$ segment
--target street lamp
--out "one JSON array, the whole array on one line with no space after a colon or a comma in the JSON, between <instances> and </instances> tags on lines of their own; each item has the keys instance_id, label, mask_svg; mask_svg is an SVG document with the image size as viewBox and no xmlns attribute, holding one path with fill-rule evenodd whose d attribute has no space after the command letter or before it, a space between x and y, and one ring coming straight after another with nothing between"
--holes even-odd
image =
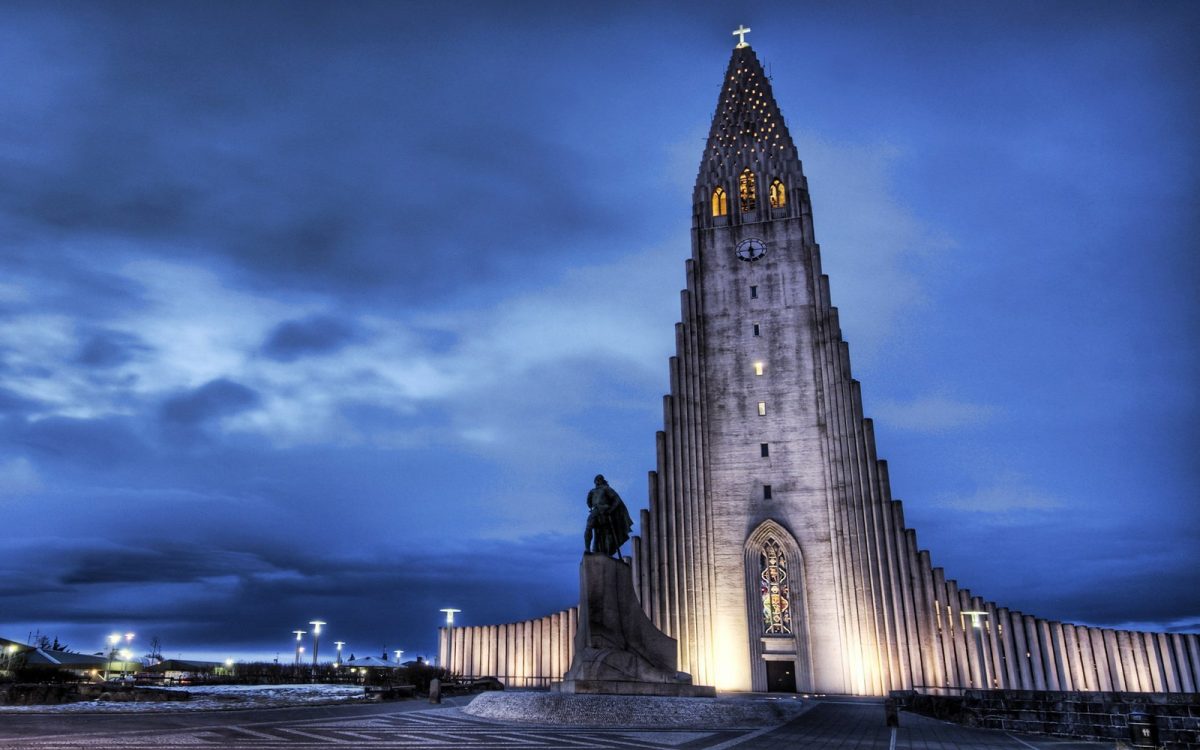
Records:
<instances>
[{"instance_id":1,"label":"street lamp","mask_svg":"<svg viewBox=\"0 0 1200 750\"><path fill-rule=\"evenodd\" d=\"M323 621L315 620L308 623L315 628L312 632L313 640L312 672L315 680L318 661L318 657L319 637L321 626L327 624Z\"/></svg>"},{"instance_id":2,"label":"street lamp","mask_svg":"<svg viewBox=\"0 0 1200 750\"><path fill-rule=\"evenodd\" d=\"M401 660L404 650L400 649L394 651L396 658L397 667L401 666Z\"/></svg>"},{"instance_id":3,"label":"street lamp","mask_svg":"<svg viewBox=\"0 0 1200 750\"><path fill-rule=\"evenodd\" d=\"M974 631L979 661L979 669L981 677L981 689L990 689L990 683L988 675L986 658L983 645L983 618L988 616L987 611L973 611L963 610L962 615L971 617L971 624Z\"/></svg>"},{"instance_id":4,"label":"street lamp","mask_svg":"<svg viewBox=\"0 0 1200 750\"><path fill-rule=\"evenodd\" d=\"M301 643L302 636L308 631L298 630L291 631L296 637L295 666L295 671L298 679L299 674L300 656L303 650Z\"/></svg>"},{"instance_id":5,"label":"street lamp","mask_svg":"<svg viewBox=\"0 0 1200 750\"><path fill-rule=\"evenodd\" d=\"M337 650L337 655L335 664L335 668L340 667L342 660L342 650L345 642L341 641L335 641L335 645Z\"/></svg>"},{"instance_id":6,"label":"street lamp","mask_svg":"<svg viewBox=\"0 0 1200 750\"><path fill-rule=\"evenodd\" d=\"M447 641L447 656L446 661L447 677L451 677L453 664L452 659L454 614L462 611L461 609L451 608L443 608L438 611L446 613Z\"/></svg>"},{"instance_id":7,"label":"street lamp","mask_svg":"<svg viewBox=\"0 0 1200 750\"><path fill-rule=\"evenodd\" d=\"M120 634L114 633L108 636L107 640L109 644L109 648L108 659L104 675L105 682L109 679L110 674L116 654L117 646L121 638Z\"/></svg>"},{"instance_id":8,"label":"street lamp","mask_svg":"<svg viewBox=\"0 0 1200 750\"><path fill-rule=\"evenodd\" d=\"M229 676L233 676L234 672L234 660L231 658L227 658L225 661L225 665Z\"/></svg>"}]
</instances>

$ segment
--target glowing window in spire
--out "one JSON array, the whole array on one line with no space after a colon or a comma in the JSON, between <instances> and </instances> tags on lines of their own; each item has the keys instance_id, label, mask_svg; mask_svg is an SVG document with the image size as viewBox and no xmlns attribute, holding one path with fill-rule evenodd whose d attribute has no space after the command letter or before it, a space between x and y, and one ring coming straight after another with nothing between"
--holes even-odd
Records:
<instances>
[{"instance_id":1,"label":"glowing window in spire","mask_svg":"<svg viewBox=\"0 0 1200 750\"><path fill-rule=\"evenodd\" d=\"M770 184L769 193L770 207L775 208L785 207L787 198L786 195L786 187L781 180L776 179Z\"/></svg>"},{"instance_id":2,"label":"glowing window in spire","mask_svg":"<svg viewBox=\"0 0 1200 750\"><path fill-rule=\"evenodd\" d=\"M760 558L760 589L763 611L763 635L792 635L792 623L789 605L789 587L786 560L781 547L774 538L768 538L763 546Z\"/></svg>"},{"instance_id":3,"label":"glowing window in spire","mask_svg":"<svg viewBox=\"0 0 1200 750\"><path fill-rule=\"evenodd\" d=\"M712 197L712 214L714 217L727 215L728 211L727 198L727 194L721 187L717 187L713 192Z\"/></svg>"},{"instance_id":4,"label":"glowing window in spire","mask_svg":"<svg viewBox=\"0 0 1200 750\"><path fill-rule=\"evenodd\" d=\"M746 213L755 210L757 203L757 198L756 179L754 173L748 168L744 169L739 178L739 191L741 212Z\"/></svg>"}]
</instances>

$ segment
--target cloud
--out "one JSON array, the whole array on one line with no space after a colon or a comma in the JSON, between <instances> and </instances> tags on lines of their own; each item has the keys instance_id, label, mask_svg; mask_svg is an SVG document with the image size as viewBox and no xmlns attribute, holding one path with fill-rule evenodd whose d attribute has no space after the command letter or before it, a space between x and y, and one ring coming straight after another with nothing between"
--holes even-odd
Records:
<instances>
[{"instance_id":1,"label":"cloud","mask_svg":"<svg viewBox=\"0 0 1200 750\"><path fill-rule=\"evenodd\" d=\"M13 496L26 496L39 493L43 488L43 483L31 462L26 457L16 457L0 463L0 499L6 499Z\"/></svg>"},{"instance_id":2,"label":"cloud","mask_svg":"<svg viewBox=\"0 0 1200 750\"><path fill-rule=\"evenodd\" d=\"M845 337L854 347L855 358L860 365L876 356L885 342L902 331L908 315L929 303L929 295L920 274L918 260L948 251L956 243L935 228L922 222L898 192L896 174L909 156L901 148L885 143L836 142L810 131L791 129L814 196L815 233L823 248L823 271L831 277L831 299L838 308Z\"/></svg>"},{"instance_id":3,"label":"cloud","mask_svg":"<svg viewBox=\"0 0 1200 750\"><path fill-rule=\"evenodd\" d=\"M111 368L128 363L140 355L149 351L148 347L135 335L126 332L102 329L93 332L81 345L75 359L77 363L96 368Z\"/></svg>"},{"instance_id":4,"label":"cloud","mask_svg":"<svg viewBox=\"0 0 1200 750\"><path fill-rule=\"evenodd\" d=\"M327 316L316 316L305 319L289 321L280 324L271 331L262 347L263 353L272 359L283 362L289 362L309 354L325 354L335 352L356 338L356 330L344 320Z\"/></svg>"},{"instance_id":5,"label":"cloud","mask_svg":"<svg viewBox=\"0 0 1200 750\"><path fill-rule=\"evenodd\" d=\"M908 402L886 399L873 402L872 415L881 424L891 428L921 432L946 432L964 428L978 427L990 422L996 413L996 408L987 405L971 403L940 395L921 396Z\"/></svg>"},{"instance_id":6,"label":"cloud","mask_svg":"<svg viewBox=\"0 0 1200 750\"><path fill-rule=\"evenodd\" d=\"M228 379L221 378L209 382L192 391L169 398L162 404L162 416L166 422L187 426L199 425L217 418L235 415L260 403L260 396L256 391Z\"/></svg>"},{"instance_id":7,"label":"cloud","mask_svg":"<svg viewBox=\"0 0 1200 750\"><path fill-rule=\"evenodd\" d=\"M935 501L938 506L958 511L985 515L992 523L1026 523L1029 519L1018 514L1038 513L1065 507L1062 500L1029 484L1025 478L1015 473L999 476L991 485L979 486L967 493L944 496Z\"/></svg>"}]
</instances>

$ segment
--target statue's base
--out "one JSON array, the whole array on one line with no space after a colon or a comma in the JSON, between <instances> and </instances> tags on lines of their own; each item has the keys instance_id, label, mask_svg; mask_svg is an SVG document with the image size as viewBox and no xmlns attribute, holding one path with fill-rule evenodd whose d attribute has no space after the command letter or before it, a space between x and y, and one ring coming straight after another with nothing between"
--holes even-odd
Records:
<instances>
[{"instance_id":1,"label":"statue's base","mask_svg":"<svg viewBox=\"0 0 1200 750\"><path fill-rule=\"evenodd\" d=\"M673 697L715 697L715 687L678 683L605 680L576 680L568 679L561 682L552 683L550 691L565 694L627 695Z\"/></svg>"}]
</instances>

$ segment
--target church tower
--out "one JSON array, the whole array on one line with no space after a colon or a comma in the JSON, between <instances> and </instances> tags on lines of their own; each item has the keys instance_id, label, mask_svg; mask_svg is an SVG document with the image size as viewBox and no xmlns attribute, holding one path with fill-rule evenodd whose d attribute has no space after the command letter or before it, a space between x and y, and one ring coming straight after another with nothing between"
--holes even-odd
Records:
<instances>
[{"instance_id":1,"label":"church tower","mask_svg":"<svg viewBox=\"0 0 1200 750\"><path fill-rule=\"evenodd\" d=\"M648 508L640 513L641 536L633 539L633 579L643 609L658 628L677 640L679 668L693 675L693 683L725 690L769 690L874 695L920 686L1063 691L1195 692L1200 686L1200 635L1119 630L1045 620L978 597L936 568L904 522L902 503L892 499L886 463L877 459L872 423L866 420L815 239L807 180L766 74L751 47L740 41L725 73L693 194L692 244L670 372L670 392L663 400L664 429L656 434L656 470L649 473ZM572 608L533 621L443 629L439 659L458 675L503 675L513 687L544 686L562 678L571 660L578 612Z\"/></svg>"},{"instance_id":2,"label":"church tower","mask_svg":"<svg viewBox=\"0 0 1200 750\"><path fill-rule=\"evenodd\" d=\"M692 244L670 372L670 394L664 397L664 429L657 434L657 469L649 473L649 507L640 513L642 536L634 540L634 574L643 608L659 628L678 640L680 669L692 673L695 682L732 690L770 690L878 695L919 685L1040 690L1193 690L1200 685L1200 636L1116 630L1043 620L974 596L934 566L904 522L902 503L892 499L886 463L877 458L872 423L863 415L859 383L854 380L814 233L809 191L798 154L760 63L741 30L725 74L694 190Z\"/></svg>"},{"instance_id":3,"label":"church tower","mask_svg":"<svg viewBox=\"0 0 1200 750\"><path fill-rule=\"evenodd\" d=\"M694 190L692 244L675 357L671 361L671 393L664 401L664 430L658 434L658 469L650 475L650 504L641 519L643 536L634 547L644 606L659 627L680 641L680 668L721 689L765 690L771 687L838 693L857 692L850 665L864 656L848 653L859 636L846 614L855 612L871 585L853 575L843 540L849 494L872 494L878 481L869 429L858 414L856 385L851 379L814 236L808 187L797 152L763 69L752 48L743 42L734 49L721 89ZM855 472L842 464L853 455Z\"/></svg>"}]
</instances>

